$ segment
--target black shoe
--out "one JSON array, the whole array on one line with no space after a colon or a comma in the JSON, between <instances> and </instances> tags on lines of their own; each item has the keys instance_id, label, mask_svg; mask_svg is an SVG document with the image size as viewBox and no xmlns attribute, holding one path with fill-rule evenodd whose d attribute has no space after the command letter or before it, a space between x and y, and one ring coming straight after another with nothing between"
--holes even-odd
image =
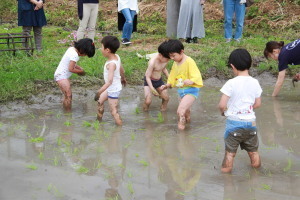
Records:
<instances>
[{"instance_id":1,"label":"black shoe","mask_svg":"<svg viewBox=\"0 0 300 200\"><path fill-rule=\"evenodd\" d=\"M199 38L195 37L192 39L193 43L198 43L198 39Z\"/></svg>"},{"instance_id":2,"label":"black shoe","mask_svg":"<svg viewBox=\"0 0 300 200\"><path fill-rule=\"evenodd\" d=\"M191 40L191 38L186 38L185 42L187 43L191 43L192 38Z\"/></svg>"},{"instance_id":3,"label":"black shoe","mask_svg":"<svg viewBox=\"0 0 300 200\"><path fill-rule=\"evenodd\" d=\"M122 41L123 46L124 45L128 45L132 43L126 38L123 38Z\"/></svg>"}]
</instances>

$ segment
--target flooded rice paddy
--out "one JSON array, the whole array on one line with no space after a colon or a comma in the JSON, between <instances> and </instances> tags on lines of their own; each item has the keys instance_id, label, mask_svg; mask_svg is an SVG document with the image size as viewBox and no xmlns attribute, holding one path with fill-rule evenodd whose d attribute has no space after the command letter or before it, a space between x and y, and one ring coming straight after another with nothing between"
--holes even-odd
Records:
<instances>
[{"instance_id":1,"label":"flooded rice paddy","mask_svg":"<svg viewBox=\"0 0 300 200\"><path fill-rule=\"evenodd\" d=\"M148 113L142 112L143 94L143 87L128 87L123 90L120 100L120 111L124 126L116 127L106 104L103 122L96 122L96 104L93 100L93 90L83 90L74 94L72 113L66 114L62 112L59 94L33 98L34 104L12 103L1 107L0 117L0 200L27 200L36 199L51 200L55 199L70 200L205 200L248 200L253 199L296 200L300 198L300 87L293 88L288 84L277 99L270 97L272 86L264 86L263 101L262 107L256 111L260 143L259 151L262 159L262 167L257 170L252 169L246 152L239 149L234 164L234 168L232 174L221 174L220 167L224 153L223 135L225 119L219 113L217 106L220 96L219 87L206 87L202 89L200 97L193 106L191 123L184 132L177 132L176 108L178 104L176 90L170 90L171 99L167 112L159 113L160 100L155 97Z\"/></svg>"}]
</instances>

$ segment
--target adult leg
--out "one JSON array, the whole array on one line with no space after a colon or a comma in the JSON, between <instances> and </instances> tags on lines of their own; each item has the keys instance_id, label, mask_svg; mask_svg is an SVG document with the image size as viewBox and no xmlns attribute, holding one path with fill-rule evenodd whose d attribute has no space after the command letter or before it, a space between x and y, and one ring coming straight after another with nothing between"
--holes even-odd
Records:
<instances>
[{"instance_id":1,"label":"adult leg","mask_svg":"<svg viewBox=\"0 0 300 200\"><path fill-rule=\"evenodd\" d=\"M186 121L186 114L187 110L189 110L194 102L195 101L195 97L191 95L185 95L181 100L178 107L177 111L178 119L178 128L179 130L183 130L185 129Z\"/></svg>"},{"instance_id":2,"label":"adult leg","mask_svg":"<svg viewBox=\"0 0 300 200\"><path fill-rule=\"evenodd\" d=\"M34 38L35 44L37 51L41 51L42 49L42 27L38 27L34 26L33 29L34 34Z\"/></svg>"},{"instance_id":3,"label":"adult leg","mask_svg":"<svg viewBox=\"0 0 300 200\"><path fill-rule=\"evenodd\" d=\"M110 111L115 120L116 124L120 126L122 125L122 121L120 116L118 112L118 99L116 99L108 98L108 102L110 107Z\"/></svg>"},{"instance_id":4,"label":"adult leg","mask_svg":"<svg viewBox=\"0 0 300 200\"><path fill-rule=\"evenodd\" d=\"M251 161L251 166L254 168L259 168L261 166L261 162L260 157L258 152L248 152L249 157Z\"/></svg>"},{"instance_id":5,"label":"adult leg","mask_svg":"<svg viewBox=\"0 0 300 200\"><path fill-rule=\"evenodd\" d=\"M224 12L224 19L225 17L224 26L224 33L225 39L231 39L232 37L232 23L234 12L235 1L239 1L237 0L223 0Z\"/></svg>"},{"instance_id":6,"label":"adult leg","mask_svg":"<svg viewBox=\"0 0 300 200\"><path fill-rule=\"evenodd\" d=\"M199 0L192 0L194 1L194 5L192 5L193 12L192 25L191 38L204 38L205 36L204 22L203 15L203 7L199 2Z\"/></svg>"},{"instance_id":7,"label":"adult leg","mask_svg":"<svg viewBox=\"0 0 300 200\"><path fill-rule=\"evenodd\" d=\"M72 96L70 80L68 79L62 79L64 80L57 81L57 85L58 84L60 88L63 93L64 97L63 102L63 106L66 112L67 111L71 111L72 100Z\"/></svg>"},{"instance_id":8,"label":"adult leg","mask_svg":"<svg viewBox=\"0 0 300 200\"><path fill-rule=\"evenodd\" d=\"M84 3L83 6L83 17L81 21L80 19L79 26L77 33L77 41L83 38L90 18L91 12L91 6L90 8L89 4Z\"/></svg>"},{"instance_id":9,"label":"adult leg","mask_svg":"<svg viewBox=\"0 0 300 200\"><path fill-rule=\"evenodd\" d=\"M148 111L151 103L152 101L152 96L151 91L149 86L144 86L144 94L145 98L143 106L143 110L146 111Z\"/></svg>"},{"instance_id":10,"label":"adult leg","mask_svg":"<svg viewBox=\"0 0 300 200\"><path fill-rule=\"evenodd\" d=\"M101 94L98 101L97 110L97 118L100 122L101 121L103 116L104 110L104 103L108 98L107 91L105 91L102 93Z\"/></svg>"},{"instance_id":11,"label":"adult leg","mask_svg":"<svg viewBox=\"0 0 300 200\"><path fill-rule=\"evenodd\" d=\"M225 154L222 165L221 171L224 173L230 173L232 171L234 158L236 154L237 153L233 153L226 151Z\"/></svg>"},{"instance_id":12,"label":"adult leg","mask_svg":"<svg viewBox=\"0 0 300 200\"><path fill-rule=\"evenodd\" d=\"M191 38L191 34L192 16L192 11L191 7L193 2L190 0L181 0L181 4L180 9L178 21L177 32L177 38L182 38L184 39Z\"/></svg>"},{"instance_id":13,"label":"adult leg","mask_svg":"<svg viewBox=\"0 0 300 200\"><path fill-rule=\"evenodd\" d=\"M90 6L92 6L89 20L88 25L88 38L92 39L94 42L95 33L95 29L98 13L98 6L100 5L96 4L90 4Z\"/></svg>"},{"instance_id":14,"label":"adult leg","mask_svg":"<svg viewBox=\"0 0 300 200\"><path fill-rule=\"evenodd\" d=\"M125 38L129 40L131 39L131 35L133 30L133 19L131 10L128 8L126 8L121 11L124 16L126 21L125 22L123 28L122 38L125 39Z\"/></svg>"},{"instance_id":15,"label":"adult leg","mask_svg":"<svg viewBox=\"0 0 300 200\"><path fill-rule=\"evenodd\" d=\"M234 39L237 40L241 38L242 36L244 22L245 12L245 4L240 4L239 1L236 1L235 4L235 9L234 13L235 11L236 21L236 27Z\"/></svg>"},{"instance_id":16,"label":"adult leg","mask_svg":"<svg viewBox=\"0 0 300 200\"><path fill-rule=\"evenodd\" d=\"M160 106L161 111L166 111L168 102L169 102L169 96L167 90L162 90L159 88L157 88L158 93L159 93L162 100L161 108Z\"/></svg>"},{"instance_id":17,"label":"adult leg","mask_svg":"<svg viewBox=\"0 0 300 200\"><path fill-rule=\"evenodd\" d=\"M31 31L33 27L31 26L24 26L22 27L23 31L23 35L29 36L30 34L31 36ZM26 48L30 47L29 46L29 40L27 39L23 39L23 46Z\"/></svg>"}]
</instances>

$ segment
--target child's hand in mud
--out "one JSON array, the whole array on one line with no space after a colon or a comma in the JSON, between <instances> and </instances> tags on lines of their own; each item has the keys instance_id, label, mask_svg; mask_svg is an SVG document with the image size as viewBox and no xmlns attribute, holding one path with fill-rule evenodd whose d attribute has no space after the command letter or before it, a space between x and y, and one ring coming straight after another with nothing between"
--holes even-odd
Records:
<instances>
[{"instance_id":1,"label":"child's hand in mud","mask_svg":"<svg viewBox=\"0 0 300 200\"><path fill-rule=\"evenodd\" d=\"M292 81L294 88L295 86L294 82L298 82L300 79L300 73L298 73L293 77Z\"/></svg>"},{"instance_id":2,"label":"child's hand in mud","mask_svg":"<svg viewBox=\"0 0 300 200\"><path fill-rule=\"evenodd\" d=\"M77 74L80 76L84 76L85 74L85 70L84 72L83 68L79 67L81 66L76 65L75 68L76 69L78 70Z\"/></svg>"},{"instance_id":3,"label":"child's hand in mud","mask_svg":"<svg viewBox=\"0 0 300 200\"><path fill-rule=\"evenodd\" d=\"M159 93L154 89L151 90L151 91L153 95L158 96L159 96Z\"/></svg>"},{"instance_id":4,"label":"child's hand in mud","mask_svg":"<svg viewBox=\"0 0 300 200\"><path fill-rule=\"evenodd\" d=\"M100 96L99 92L96 92L94 98L95 101L98 101Z\"/></svg>"}]
</instances>

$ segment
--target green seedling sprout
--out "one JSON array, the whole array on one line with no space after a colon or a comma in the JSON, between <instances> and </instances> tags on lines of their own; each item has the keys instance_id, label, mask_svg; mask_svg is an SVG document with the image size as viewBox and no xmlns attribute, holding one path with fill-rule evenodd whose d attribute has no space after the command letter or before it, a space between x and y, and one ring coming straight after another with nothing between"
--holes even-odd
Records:
<instances>
[{"instance_id":1,"label":"green seedling sprout","mask_svg":"<svg viewBox=\"0 0 300 200\"><path fill-rule=\"evenodd\" d=\"M262 184L262 188L260 189L267 190L271 190L271 186L266 184Z\"/></svg>"},{"instance_id":2,"label":"green seedling sprout","mask_svg":"<svg viewBox=\"0 0 300 200\"><path fill-rule=\"evenodd\" d=\"M157 116L157 122L162 123L164 122L164 118L163 117L162 112L159 112Z\"/></svg>"},{"instance_id":3,"label":"green seedling sprout","mask_svg":"<svg viewBox=\"0 0 300 200\"><path fill-rule=\"evenodd\" d=\"M135 113L138 114L140 114L140 110L139 107L136 107L135 109Z\"/></svg>"},{"instance_id":4,"label":"green seedling sprout","mask_svg":"<svg viewBox=\"0 0 300 200\"><path fill-rule=\"evenodd\" d=\"M282 170L285 172L286 172L290 171L292 166L292 162L291 158L288 158L288 162L287 166Z\"/></svg>"},{"instance_id":5,"label":"green seedling sprout","mask_svg":"<svg viewBox=\"0 0 300 200\"><path fill-rule=\"evenodd\" d=\"M131 136L131 140L134 141L136 136L135 133L131 133L130 136Z\"/></svg>"},{"instance_id":6,"label":"green seedling sprout","mask_svg":"<svg viewBox=\"0 0 300 200\"><path fill-rule=\"evenodd\" d=\"M147 166L149 165L148 162L142 159L143 160L138 161L138 163L139 163L146 167Z\"/></svg>"},{"instance_id":7,"label":"green seedling sprout","mask_svg":"<svg viewBox=\"0 0 300 200\"><path fill-rule=\"evenodd\" d=\"M66 125L68 127L72 125L72 124L68 119L65 123L64 121L64 125Z\"/></svg>"},{"instance_id":8,"label":"green seedling sprout","mask_svg":"<svg viewBox=\"0 0 300 200\"><path fill-rule=\"evenodd\" d=\"M55 166L57 166L59 162L58 157L56 155L53 160L54 167Z\"/></svg>"},{"instance_id":9,"label":"green seedling sprout","mask_svg":"<svg viewBox=\"0 0 300 200\"><path fill-rule=\"evenodd\" d=\"M36 143L43 142L45 139L42 137L39 137L35 138L30 138L28 141L32 143Z\"/></svg>"},{"instance_id":10,"label":"green seedling sprout","mask_svg":"<svg viewBox=\"0 0 300 200\"><path fill-rule=\"evenodd\" d=\"M134 194L134 191L133 186L131 182L130 181L127 185L128 191L129 189L130 194Z\"/></svg>"},{"instance_id":11,"label":"green seedling sprout","mask_svg":"<svg viewBox=\"0 0 300 200\"><path fill-rule=\"evenodd\" d=\"M26 165L26 168L33 170L37 170L38 167L36 165L32 164L28 165Z\"/></svg>"},{"instance_id":12,"label":"green seedling sprout","mask_svg":"<svg viewBox=\"0 0 300 200\"><path fill-rule=\"evenodd\" d=\"M132 172L128 171L127 173L127 177L130 178L134 177L133 176Z\"/></svg>"},{"instance_id":13,"label":"green seedling sprout","mask_svg":"<svg viewBox=\"0 0 300 200\"><path fill-rule=\"evenodd\" d=\"M82 125L84 126L82 127L91 127L93 125L91 123L87 121L83 121Z\"/></svg>"},{"instance_id":14,"label":"green seedling sprout","mask_svg":"<svg viewBox=\"0 0 300 200\"><path fill-rule=\"evenodd\" d=\"M89 169L85 167L81 166L79 166L77 170L76 168L76 172L81 174L85 174L89 172Z\"/></svg>"},{"instance_id":15,"label":"green seedling sprout","mask_svg":"<svg viewBox=\"0 0 300 200\"><path fill-rule=\"evenodd\" d=\"M40 152L38 156L38 157L40 160L44 160L44 156L43 152Z\"/></svg>"}]
</instances>

